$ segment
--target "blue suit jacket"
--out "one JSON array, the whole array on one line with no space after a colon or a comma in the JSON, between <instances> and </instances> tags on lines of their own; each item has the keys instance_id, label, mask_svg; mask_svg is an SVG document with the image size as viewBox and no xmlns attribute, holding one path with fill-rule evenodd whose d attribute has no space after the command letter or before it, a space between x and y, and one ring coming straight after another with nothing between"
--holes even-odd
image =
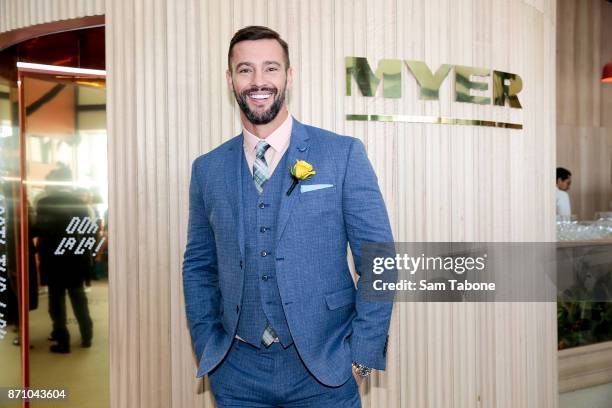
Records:
<instances>
[{"instance_id":1,"label":"blue suit jacket","mask_svg":"<svg viewBox=\"0 0 612 408\"><path fill-rule=\"evenodd\" d=\"M277 281L289 327L298 351L309 370L324 384L336 386L345 382L351 374L351 362L356 361L372 368L384 369L388 329L392 310L392 302L368 302L363 299L363 290L358 283L356 290L347 263L347 242L351 248L357 270L360 274L360 247L363 242L393 242L387 213L377 180L362 143L356 139L302 124L294 119L287 163L304 160L312 164L317 174L297 186L289 197L285 194L292 182L288 169L275 168L285 173L276 234L276 247L272 252L276 262ZM237 329L243 290L245 237L243 225L241 180L242 174L243 136L239 135L194 161L191 175L188 238L183 267L183 280L187 318L196 355L199 360L198 377L205 375L221 361L229 349ZM302 193L300 185L329 184L334 186Z\"/></svg>"}]
</instances>

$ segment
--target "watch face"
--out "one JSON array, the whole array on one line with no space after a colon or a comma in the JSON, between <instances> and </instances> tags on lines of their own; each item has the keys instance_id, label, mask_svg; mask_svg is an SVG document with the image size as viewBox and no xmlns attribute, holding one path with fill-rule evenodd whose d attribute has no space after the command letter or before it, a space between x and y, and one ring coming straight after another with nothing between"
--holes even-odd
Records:
<instances>
[{"instance_id":1,"label":"watch face","mask_svg":"<svg viewBox=\"0 0 612 408\"><path fill-rule=\"evenodd\" d=\"M371 368L369 368L361 364L357 363L353 363L353 366L357 372L361 377L367 377L371 372Z\"/></svg>"}]
</instances>

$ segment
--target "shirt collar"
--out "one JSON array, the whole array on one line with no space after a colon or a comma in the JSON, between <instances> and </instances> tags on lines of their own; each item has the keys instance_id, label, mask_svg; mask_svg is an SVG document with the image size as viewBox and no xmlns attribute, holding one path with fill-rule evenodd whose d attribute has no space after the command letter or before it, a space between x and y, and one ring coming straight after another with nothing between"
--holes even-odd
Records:
<instances>
[{"instance_id":1,"label":"shirt collar","mask_svg":"<svg viewBox=\"0 0 612 408\"><path fill-rule=\"evenodd\" d=\"M283 151L289 144L291 133L293 120L291 115L288 115L285 121L280 126L264 139L276 152ZM254 150L261 139L248 131L247 129L243 128L244 142L245 147L250 151Z\"/></svg>"}]
</instances>

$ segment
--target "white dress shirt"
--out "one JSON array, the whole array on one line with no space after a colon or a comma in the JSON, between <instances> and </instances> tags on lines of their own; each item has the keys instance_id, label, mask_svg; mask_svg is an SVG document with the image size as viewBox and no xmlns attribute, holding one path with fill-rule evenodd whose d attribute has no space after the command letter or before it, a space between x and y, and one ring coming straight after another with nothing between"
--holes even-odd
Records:
<instances>
[{"instance_id":1,"label":"white dress shirt","mask_svg":"<svg viewBox=\"0 0 612 408\"><path fill-rule=\"evenodd\" d=\"M269 177L271 177L275 169L289 146L293 120L290 114L280 126L264 139L270 146L265 153L264 157L268 166ZM256 146L261 139L243 128L244 143L243 144L245 156L251 175L253 172L253 167L256 157Z\"/></svg>"},{"instance_id":2,"label":"white dress shirt","mask_svg":"<svg viewBox=\"0 0 612 408\"><path fill-rule=\"evenodd\" d=\"M563 216L571 216L571 207L569 194L565 191L561 190L557 188L556 195L556 214Z\"/></svg>"}]
</instances>

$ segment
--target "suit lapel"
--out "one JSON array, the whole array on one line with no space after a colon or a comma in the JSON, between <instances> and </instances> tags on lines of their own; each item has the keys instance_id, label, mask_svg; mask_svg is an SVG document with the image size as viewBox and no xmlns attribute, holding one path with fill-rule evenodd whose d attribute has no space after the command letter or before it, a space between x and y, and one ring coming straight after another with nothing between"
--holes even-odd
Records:
<instances>
[{"instance_id":1,"label":"suit lapel","mask_svg":"<svg viewBox=\"0 0 612 408\"><path fill-rule=\"evenodd\" d=\"M236 220L237 220L238 241L242 259L244 259L245 248L243 213L242 171L243 171L243 138L242 134L230 145L228 152L229 157L225 162L225 168L227 191L230 204Z\"/></svg>"},{"instance_id":2,"label":"suit lapel","mask_svg":"<svg viewBox=\"0 0 612 408\"><path fill-rule=\"evenodd\" d=\"M304 125L293 118L293 123L292 128L290 144L287 151L287 169L276 169L275 171L284 171L281 194L281 202L278 217L278 222L276 236L276 244L277 246L285 228L294 206L299 197L300 192L298 185L293 191L290 196L285 195L293 181L291 176L289 170L297 160L303 160L307 161L309 150L309 138L308 133Z\"/></svg>"}]
</instances>

